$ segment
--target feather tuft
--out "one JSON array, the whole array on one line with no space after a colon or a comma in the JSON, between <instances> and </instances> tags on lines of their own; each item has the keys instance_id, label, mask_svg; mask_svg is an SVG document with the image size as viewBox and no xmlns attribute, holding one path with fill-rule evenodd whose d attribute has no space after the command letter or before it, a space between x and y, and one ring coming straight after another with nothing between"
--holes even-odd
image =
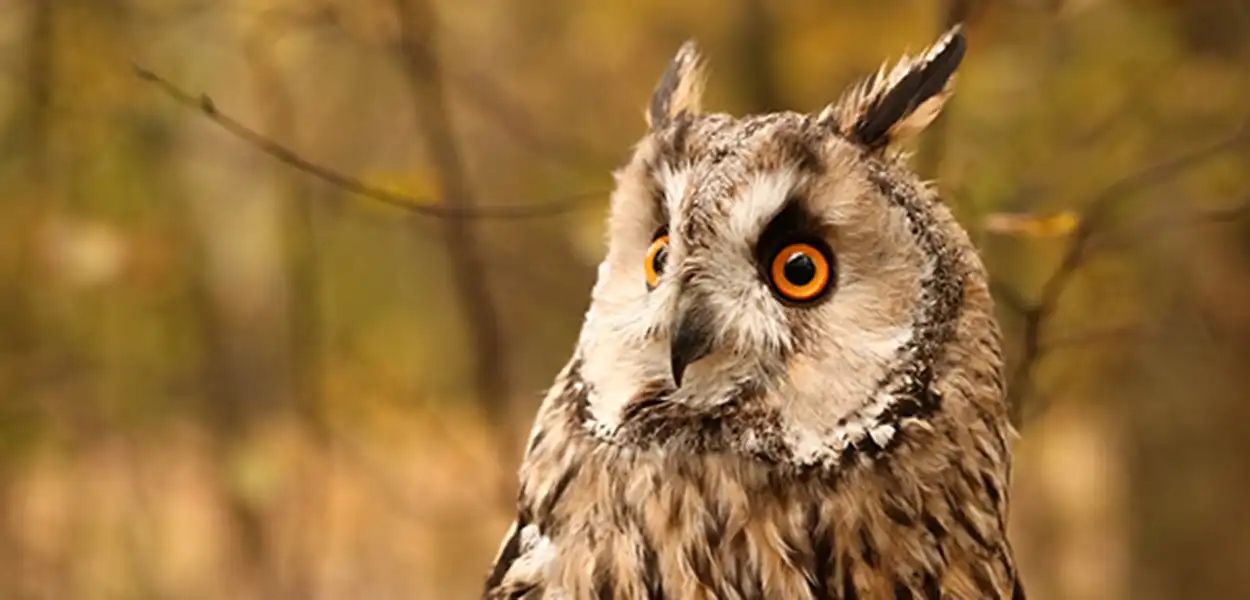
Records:
<instances>
[{"instance_id":1,"label":"feather tuft","mask_svg":"<svg viewBox=\"0 0 1250 600\"><path fill-rule=\"evenodd\" d=\"M648 126L653 129L660 128L682 113L696 114L701 111L701 103L706 77L705 65L698 47L694 40L689 40L682 45L671 61L655 87L646 116Z\"/></svg>"},{"instance_id":2,"label":"feather tuft","mask_svg":"<svg viewBox=\"0 0 1250 600\"><path fill-rule=\"evenodd\" d=\"M950 96L955 72L965 54L966 46L961 25L956 25L916 58L903 57L892 69L887 70L884 63L875 74L852 87L842 98L819 113L818 123L830 126L853 141L874 150L879 150L919 133L935 119Z\"/></svg>"}]
</instances>

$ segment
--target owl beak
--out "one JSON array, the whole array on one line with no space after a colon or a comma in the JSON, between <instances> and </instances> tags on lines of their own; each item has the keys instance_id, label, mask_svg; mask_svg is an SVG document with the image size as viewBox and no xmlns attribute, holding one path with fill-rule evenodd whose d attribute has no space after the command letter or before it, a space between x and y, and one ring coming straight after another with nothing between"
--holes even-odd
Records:
<instances>
[{"instance_id":1,"label":"owl beak","mask_svg":"<svg viewBox=\"0 0 1250 600\"><path fill-rule=\"evenodd\" d=\"M689 365L709 354L712 349L713 330L707 312L698 308L684 310L678 320L671 341L671 371L676 387L681 388L684 371Z\"/></svg>"}]
</instances>

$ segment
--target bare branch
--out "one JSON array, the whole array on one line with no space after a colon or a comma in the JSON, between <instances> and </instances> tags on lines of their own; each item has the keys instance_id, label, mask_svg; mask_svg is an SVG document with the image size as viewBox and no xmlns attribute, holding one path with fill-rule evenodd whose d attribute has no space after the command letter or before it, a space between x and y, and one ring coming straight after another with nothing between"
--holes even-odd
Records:
<instances>
[{"instance_id":1,"label":"bare branch","mask_svg":"<svg viewBox=\"0 0 1250 600\"><path fill-rule=\"evenodd\" d=\"M1195 165L1242 146L1250 140L1250 119L1246 119L1228 135L1205 145L1163 160L1125 176L1109 185L1091 199L1086 208L1074 242L1084 245L1100 224L1099 221L1106 216L1107 211L1115 200L1125 197L1163 181Z\"/></svg>"},{"instance_id":2,"label":"bare branch","mask_svg":"<svg viewBox=\"0 0 1250 600\"><path fill-rule=\"evenodd\" d=\"M1078 270L1094 253L1096 236L1104 232L1103 220L1114 202L1167 179L1193 166L1246 144L1250 139L1250 120L1246 120L1228 135L1206 145L1171 157L1130 174L1114 182L1092 197L1083 210L1077 229L1071 237L1058 267L1044 283L1038 300L1026 310L1021 345L1021 357L1009 381L1012 421L1018 428L1021 424L1024 399L1030 395L1035 369L1051 347L1042 343L1042 334L1048 319L1057 309L1061 296ZM1250 210L1247 206L1207 213L1212 217L1223 222L1235 218Z\"/></svg>"},{"instance_id":3,"label":"bare branch","mask_svg":"<svg viewBox=\"0 0 1250 600\"><path fill-rule=\"evenodd\" d=\"M218 110L210 97L202 94L198 96L185 91L151 70L135 64L132 69L140 79L153 84L178 103L200 113L235 137L278 160L294 168L319 178L346 191L369 198L417 214L431 217L465 219L516 219L548 217L572 211L587 206L585 199L605 195L601 190L574 194L548 203L524 206L504 206L472 207L432 203L426 199L390 192L304 158L293 150L261 134Z\"/></svg>"},{"instance_id":4,"label":"bare branch","mask_svg":"<svg viewBox=\"0 0 1250 600\"><path fill-rule=\"evenodd\" d=\"M1057 336L1041 344L1040 352L1044 353L1064 349L1100 343L1131 340L1139 338L1142 334L1141 327L1136 325L1122 325L1118 326L1104 327Z\"/></svg>"},{"instance_id":5,"label":"bare branch","mask_svg":"<svg viewBox=\"0 0 1250 600\"><path fill-rule=\"evenodd\" d=\"M1110 231L1095 237L1091 242L1087 254L1101 253L1126 248L1144 239L1156 239L1163 234L1180 230L1182 227L1229 223L1250 217L1250 189L1240 195L1238 203L1232 206L1198 211L1177 217L1171 214L1156 215L1141 222L1118 231Z\"/></svg>"},{"instance_id":6,"label":"bare branch","mask_svg":"<svg viewBox=\"0 0 1250 600\"><path fill-rule=\"evenodd\" d=\"M998 304L1006 308L1016 315L1022 317L1030 310L1030 305L1015 289L1000 281L995 280L990 282L990 288L991 294Z\"/></svg>"}]
</instances>

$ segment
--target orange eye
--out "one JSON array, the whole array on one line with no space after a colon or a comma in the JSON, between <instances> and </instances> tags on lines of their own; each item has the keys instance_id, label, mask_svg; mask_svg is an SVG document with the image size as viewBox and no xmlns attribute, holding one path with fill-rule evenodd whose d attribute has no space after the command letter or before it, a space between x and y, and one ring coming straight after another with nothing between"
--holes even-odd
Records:
<instances>
[{"instance_id":1,"label":"orange eye","mask_svg":"<svg viewBox=\"0 0 1250 600\"><path fill-rule=\"evenodd\" d=\"M645 257L645 261L644 265L648 289L654 289L658 284L658 279L663 273L667 257L668 235L662 235L655 240L650 247Z\"/></svg>"},{"instance_id":2,"label":"orange eye","mask_svg":"<svg viewBox=\"0 0 1250 600\"><path fill-rule=\"evenodd\" d=\"M772 261L770 273L773 286L780 295L789 300L799 302L809 301L817 298L827 289L831 279L830 261L826 253L809 243L794 243L786 246L776 254Z\"/></svg>"}]
</instances>

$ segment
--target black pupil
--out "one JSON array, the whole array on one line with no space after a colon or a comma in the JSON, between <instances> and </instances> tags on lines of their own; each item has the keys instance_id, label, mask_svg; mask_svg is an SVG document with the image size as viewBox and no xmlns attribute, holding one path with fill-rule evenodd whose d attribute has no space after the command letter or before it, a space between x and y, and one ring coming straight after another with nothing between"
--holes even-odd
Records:
<instances>
[{"instance_id":1,"label":"black pupil","mask_svg":"<svg viewBox=\"0 0 1250 600\"><path fill-rule=\"evenodd\" d=\"M815 263L809 255L799 252L794 252L786 261L783 272L786 278L790 283L798 286L802 286L811 282L817 276L817 269Z\"/></svg>"},{"instance_id":2,"label":"black pupil","mask_svg":"<svg viewBox=\"0 0 1250 600\"><path fill-rule=\"evenodd\" d=\"M662 273L665 265L667 254L667 247L666 245L657 250L652 260L652 265L654 272L658 275Z\"/></svg>"}]
</instances>

